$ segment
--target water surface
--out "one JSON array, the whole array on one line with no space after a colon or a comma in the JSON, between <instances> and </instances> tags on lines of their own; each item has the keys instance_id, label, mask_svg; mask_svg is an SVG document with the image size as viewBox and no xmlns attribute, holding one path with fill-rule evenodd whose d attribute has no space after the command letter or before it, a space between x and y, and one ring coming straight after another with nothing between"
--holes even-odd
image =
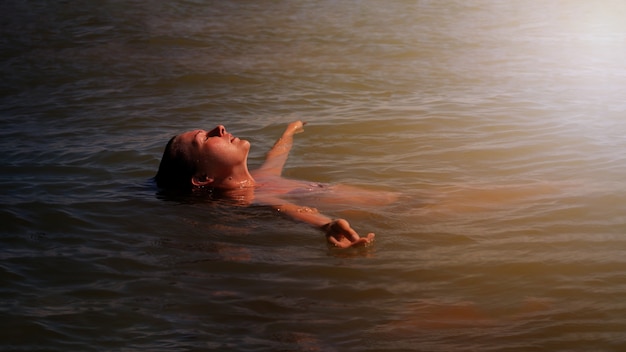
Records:
<instances>
[{"instance_id":1,"label":"water surface","mask_svg":"<svg viewBox=\"0 0 626 352\"><path fill-rule=\"evenodd\" d=\"M625 111L626 6L619 1L390 1L357 0L345 1L86 1L62 2L3 1L0 49L0 135L1 167L0 338L2 350L124 350L177 351L206 350L437 351L619 350L626 345L626 262ZM375 232L378 239L373 247L354 251L329 250L319 232L261 207L240 208L219 202L173 200L159 195L152 182L164 146L170 136L186 130L224 124L232 133L251 142L250 166L255 168L288 122L296 119L309 121L304 133L298 135L285 171L286 177L402 193L400 201L388 206L361 204L319 207L329 215L346 217L360 233Z\"/></svg>"}]
</instances>

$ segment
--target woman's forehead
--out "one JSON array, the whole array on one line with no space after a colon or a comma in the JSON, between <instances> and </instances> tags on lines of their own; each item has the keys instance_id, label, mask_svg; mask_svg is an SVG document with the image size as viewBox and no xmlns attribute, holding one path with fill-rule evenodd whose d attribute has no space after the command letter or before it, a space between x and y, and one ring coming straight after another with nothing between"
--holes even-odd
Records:
<instances>
[{"instance_id":1,"label":"woman's forehead","mask_svg":"<svg viewBox=\"0 0 626 352\"><path fill-rule=\"evenodd\" d=\"M191 130L183 133L178 136L179 139L182 140L187 140L192 139L199 133L203 132L203 130L197 129L195 130Z\"/></svg>"}]
</instances>

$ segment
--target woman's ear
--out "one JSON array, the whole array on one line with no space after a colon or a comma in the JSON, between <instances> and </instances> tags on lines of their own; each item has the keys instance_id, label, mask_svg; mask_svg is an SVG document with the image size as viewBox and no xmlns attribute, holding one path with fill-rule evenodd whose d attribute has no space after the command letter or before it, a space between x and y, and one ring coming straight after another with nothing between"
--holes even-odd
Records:
<instances>
[{"instance_id":1,"label":"woman's ear","mask_svg":"<svg viewBox=\"0 0 626 352\"><path fill-rule=\"evenodd\" d=\"M192 177L191 181L194 186L199 187L210 185L212 182L213 184L214 179L209 177L205 175L196 175Z\"/></svg>"}]
</instances>

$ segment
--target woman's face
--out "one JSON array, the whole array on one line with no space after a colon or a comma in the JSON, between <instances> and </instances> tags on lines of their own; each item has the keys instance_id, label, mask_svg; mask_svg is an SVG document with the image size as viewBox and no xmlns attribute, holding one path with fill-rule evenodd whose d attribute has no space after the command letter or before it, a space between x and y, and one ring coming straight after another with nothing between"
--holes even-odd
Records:
<instances>
[{"instance_id":1,"label":"woman's face","mask_svg":"<svg viewBox=\"0 0 626 352\"><path fill-rule=\"evenodd\" d=\"M246 163L250 147L250 143L246 140L241 140L226 131L225 126L219 125L210 131L200 130L195 130L186 132L178 136L179 142L186 150L191 160L197 162L198 171L207 173L211 170L225 171L226 172L239 165Z\"/></svg>"}]
</instances>

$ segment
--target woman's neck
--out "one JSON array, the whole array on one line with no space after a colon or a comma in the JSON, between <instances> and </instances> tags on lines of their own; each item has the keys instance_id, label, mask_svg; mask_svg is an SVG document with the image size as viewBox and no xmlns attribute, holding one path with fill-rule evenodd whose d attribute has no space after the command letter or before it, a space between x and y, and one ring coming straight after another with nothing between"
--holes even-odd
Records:
<instances>
[{"instance_id":1,"label":"woman's neck","mask_svg":"<svg viewBox=\"0 0 626 352\"><path fill-rule=\"evenodd\" d=\"M248 205L253 203L255 190L255 180L247 171L246 173L237 175L231 175L224 178L218 182L214 183L213 187L220 198L228 199L235 202L240 205Z\"/></svg>"},{"instance_id":2,"label":"woman's neck","mask_svg":"<svg viewBox=\"0 0 626 352\"><path fill-rule=\"evenodd\" d=\"M256 184L254 179L247 169L247 167L236 172L233 172L214 181L213 187L218 188L225 190L233 190L249 188L253 188Z\"/></svg>"}]
</instances>

